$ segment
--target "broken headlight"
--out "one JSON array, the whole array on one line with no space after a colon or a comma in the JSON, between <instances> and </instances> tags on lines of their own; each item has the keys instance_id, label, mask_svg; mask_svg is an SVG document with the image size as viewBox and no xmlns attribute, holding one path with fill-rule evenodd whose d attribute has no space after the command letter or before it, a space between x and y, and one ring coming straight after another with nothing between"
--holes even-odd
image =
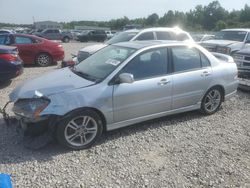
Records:
<instances>
[{"instance_id":1,"label":"broken headlight","mask_svg":"<svg viewBox=\"0 0 250 188\"><path fill-rule=\"evenodd\" d=\"M29 118L37 118L39 117L41 112L49 105L50 101L49 99L45 98L32 98L30 99L20 99L16 102L15 103L13 109L14 113L19 114L17 115L23 116Z\"/></svg>"}]
</instances>

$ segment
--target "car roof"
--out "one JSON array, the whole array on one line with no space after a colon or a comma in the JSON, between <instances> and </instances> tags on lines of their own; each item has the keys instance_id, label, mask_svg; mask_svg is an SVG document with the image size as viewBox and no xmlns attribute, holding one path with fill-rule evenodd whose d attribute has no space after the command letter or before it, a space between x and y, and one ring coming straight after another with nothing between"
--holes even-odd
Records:
<instances>
[{"instance_id":1,"label":"car roof","mask_svg":"<svg viewBox=\"0 0 250 188\"><path fill-rule=\"evenodd\" d=\"M146 28L141 30L141 32L144 31L142 32L157 31L166 31L179 32L183 32L187 33L185 31L177 27L154 27L152 28Z\"/></svg>"},{"instance_id":2,"label":"car roof","mask_svg":"<svg viewBox=\"0 0 250 188\"><path fill-rule=\"evenodd\" d=\"M243 31L250 32L250 29L248 28L232 28L230 29L224 29L221 31Z\"/></svg>"},{"instance_id":3,"label":"car roof","mask_svg":"<svg viewBox=\"0 0 250 188\"><path fill-rule=\"evenodd\" d=\"M174 41L170 40L168 41L166 40L153 40L149 41L132 41L116 43L117 44L113 44L111 45L117 46L131 48L137 49L137 50L148 47L162 45L173 45L171 44L178 45L187 45L191 43L189 42ZM192 44L194 44L193 42Z\"/></svg>"},{"instance_id":4,"label":"car roof","mask_svg":"<svg viewBox=\"0 0 250 188\"><path fill-rule=\"evenodd\" d=\"M0 45L0 53L9 53L13 50L17 49L17 47L12 46Z\"/></svg>"},{"instance_id":5,"label":"car roof","mask_svg":"<svg viewBox=\"0 0 250 188\"><path fill-rule=\"evenodd\" d=\"M29 37L35 39L46 40L46 39L33 35L26 34L12 33L6 33L4 34L0 34L0 36L5 35L9 35L18 36Z\"/></svg>"}]
</instances>

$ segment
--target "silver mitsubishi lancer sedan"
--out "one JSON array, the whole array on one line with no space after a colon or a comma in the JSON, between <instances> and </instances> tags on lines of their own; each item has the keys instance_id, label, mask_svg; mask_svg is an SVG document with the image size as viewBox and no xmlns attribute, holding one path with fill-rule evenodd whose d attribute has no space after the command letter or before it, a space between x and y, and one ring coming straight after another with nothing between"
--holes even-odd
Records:
<instances>
[{"instance_id":1,"label":"silver mitsubishi lancer sedan","mask_svg":"<svg viewBox=\"0 0 250 188\"><path fill-rule=\"evenodd\" d=\"M14 104L13 110L20 121L21 126L27 134L39 135L48 132L54 132L60 144L72 149L84 149L93 145L100 137L104 129L108 131L151 119L177 113L200 109L205 114L214 114L220 107L222 102L235 93L238 85L236 64L230 56L217 54L216 57L201 46L191 43L163 41L136 41L113 44L102 49L74 67L57 70L36 78L23 84L15 89L10 95L10 99Z\"/></svg>"}]
</instances>

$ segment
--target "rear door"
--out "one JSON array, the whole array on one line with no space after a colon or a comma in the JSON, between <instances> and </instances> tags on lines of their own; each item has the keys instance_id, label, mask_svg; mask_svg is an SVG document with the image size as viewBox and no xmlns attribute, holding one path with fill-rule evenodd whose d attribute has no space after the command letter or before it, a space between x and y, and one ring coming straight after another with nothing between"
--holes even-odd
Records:
<instances>
[{"instance_id":1,"label":"rear door","mask_svg":"<svg viewBox=\"0 0 250 188\"><path fill-rule=\"evenodd\" d=\"M160 49L153 49L142 53L138 55L125 66L120 73L128 73L133 74L135 81L130 84L123 83L123 84L114 85L113 96L114 122L119 122L152 115L159 113L164 112L171 110L172 96L172 76L168 74L168 57L167 48L162 48Z\"/></svg>"},{"instance_id":2,"label":"rear door","mask_svg":"<svg viewBox=\"0 0 250 188\"><path fill-rule=\"evenodd\" d=\"M207 90L212 79L212 75L213 73L211 68L210 63L206 57L200 51L195 48L192 48L184 46L177 47L171 47L172 54L173 76L173 109L177 109L194 105L198 103L202 98L204 94Z\"/></svg>"},{"instance_id":3,"label":"rear door","mask_svg":"<svg viewBox=\"0 0 250 188\"><path fill-rule=\"evenodd\" d=\"M33 63L35 59L36 49L34 46L34 42L32 38L24 36L20 36L16 35L15 38L13 46L17 46L19 52L19 56L20 56L24 63Z\"/></svg>"}]
</instances>

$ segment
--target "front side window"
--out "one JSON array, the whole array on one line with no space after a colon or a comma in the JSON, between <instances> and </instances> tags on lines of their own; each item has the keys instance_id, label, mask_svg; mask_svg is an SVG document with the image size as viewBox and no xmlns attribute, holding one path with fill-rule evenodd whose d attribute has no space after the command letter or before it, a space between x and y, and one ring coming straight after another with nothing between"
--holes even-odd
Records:
<instances>
[{"instance_id":1,"label":"front side window","mask_svg":"<svg viewBox=\"0 0 250 188\"><path fill-rule=\"evenodd\" d=\"M250 31L248 34L247 41L250 42Z\"/></svg>"},{"instance_id":2,"label":"front side window","mask_svg":"<svg viewBox=\"0 0 250 188\"><path fill-rule=\"evenodd\" d=\"M4 45L5 43L6 36L5 35L1 35L0 38L0 44Z\"/></svg>"},{"instance_id":3,"label":"front side window","mask_svg":"<svg viewBox=\"0 0 250 188\"><path fill-rule=\"evenodd\" d=\"M154 36L153 32L145 32L147 33L143 33L136 38L135 40L140 40L138 41L147 40L154 40Z\"/></svg>"},{"instance_id":4,"label":"front side window","mask_svg":"<svg viewBox=\"0 0 250 188\"><path fill-rule=\"evenodd\" d=\"M89 57L80 63L76 66L75 67L74 72L87 79L95 81L100 81L107 77L107 76L111 73L124 61L133 53L137 50L132 48L122 47L110 45L100 50Z\"/></svg>"},{"instance_id":5,"label":"front side window","mask_svg":"<svg viewBox=\"0 0 250 188\"><path fill-rule=\"evenodd\" d=\"M186 47L173 47L172 50L173 62L174 70L175 72L179 72L196 69L201 68L201 61L200 54L197 49Z\"/></svg>"},{"instance_id":6,"label":"front side window","mask_svg":"<svg viewBox=\"0 0 250 188\"><path fill-rule=\"evenodd\" d=\"M33 42L31 38L19 36L16 36L15 40L15 44L32 44Z\"/></svg>"},{"instance_id":7,"label":"front side window","mask_svg":"<svg viewBox=\"0 0 250 188\"><path fill-rule=\"evenodd\" d=\"M135 57L123 68L122 73L128 73L133 74L135 80L140 80L159 76L164 75L168 73L167 48L162 48L160 49L154 49L140 54Z\"/></svg>"}]
</instances>

